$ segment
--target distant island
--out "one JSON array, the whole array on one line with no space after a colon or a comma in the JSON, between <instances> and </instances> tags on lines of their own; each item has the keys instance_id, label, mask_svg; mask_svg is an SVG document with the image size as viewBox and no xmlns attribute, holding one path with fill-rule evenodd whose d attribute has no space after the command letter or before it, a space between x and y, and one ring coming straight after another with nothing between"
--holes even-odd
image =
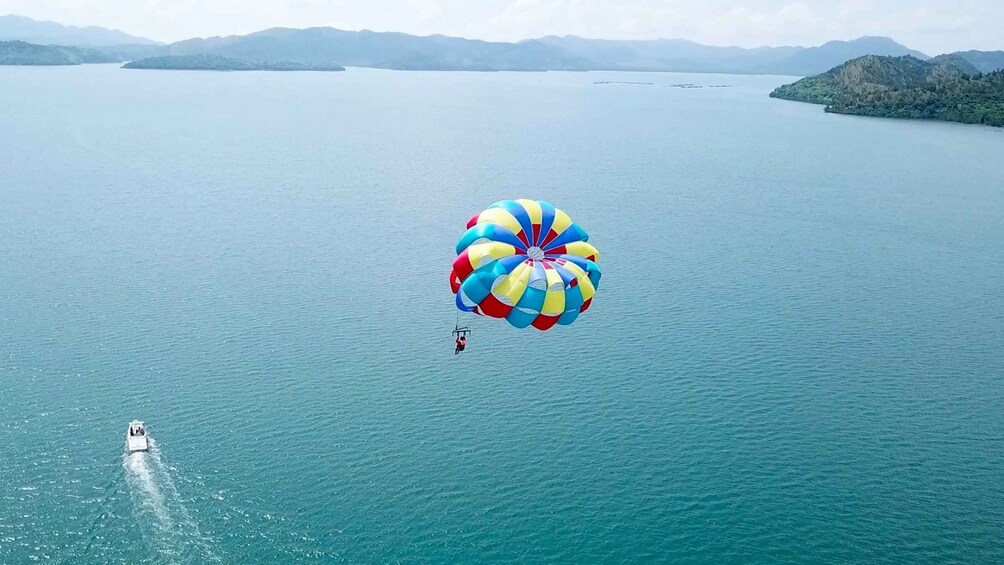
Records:
<instances>
[{"instance_id":1,"label":"distant island","mask_svg":"<svg viewBox=\"0 0 1004 565\"><path fill-rule=\"evenodd\" d=\"M911 56L896 57L866 56L854 59L821 74L779 87L770 93L770 97L825 105L825 112L884 117L941 120L1004 127L1004 71L999 70L984 74L960 52L923 61Z\"/></svg>"},{"instance_id":2,"label":"distant island","mask_svg":"<svg viewBox=\"0 0 1004 565\"><path fill-rule=\"evenodd\" d=\"M88 63L110 63L119 62L115 58L96 50L83 48L32 44L22 41L0 41L0 65L54 66L63 65L78 65Z\"/></svg>"},{"instance_id":3,"label":"distant island","mask_svg":"<svg viewBox=\"0 0 1004 565\"><path fill-rule=\"evenodd\" d=\"M127 63L122 68L131 69L181 70L239 71L345 71L344 67L332 64L306 64L287 61L265 62L253 62L240 59L209 54L196 54L194 55L176 55L145 58Z\"/></svg>"}]
</instances>

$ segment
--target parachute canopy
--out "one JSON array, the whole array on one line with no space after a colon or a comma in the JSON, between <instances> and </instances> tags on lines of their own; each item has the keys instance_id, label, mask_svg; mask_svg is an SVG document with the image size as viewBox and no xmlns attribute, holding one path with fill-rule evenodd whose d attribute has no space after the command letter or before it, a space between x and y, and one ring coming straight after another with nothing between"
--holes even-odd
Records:
<instances>
[{"instance_id":1,"label":"parachute canopy","mask_svg":"<svg viewBox=\"0 0 1004 565\"><path fill-rule=\"evenodd\" d=\"M563 211L544 201L521 199L497 202L470 220L456 247L457 257L453 264L450 280L458 309L496 318L505 318L511 325L521 328L532 326L540 330L547 330L556 324L569 325L589 307L599 284L601 272L597 264L599 253L588 241L588 234Z\"/></svg>"}]
</instances>

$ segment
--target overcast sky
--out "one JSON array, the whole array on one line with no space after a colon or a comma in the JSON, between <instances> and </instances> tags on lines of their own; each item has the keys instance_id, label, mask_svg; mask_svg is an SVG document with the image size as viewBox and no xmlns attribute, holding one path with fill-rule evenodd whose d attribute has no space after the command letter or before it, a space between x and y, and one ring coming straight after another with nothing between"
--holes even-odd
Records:
<instances>
[{"instance_id":1,"label":"overcast sky","mask_svg":"<svg viewBox=\"0 0 1004 565\"><path fill-rule=\"evenodd\" d=\"M437 33L474 38L509 41L554 34L618 39L683 38L709 44L751 47L765 45L816 45L831 39L849 39L864 35L885 35L929 54L969 49L1004 50L1004 0L798 0L415 0L0 0L0 14L10 13L76 25L100 25L163 41L173 41L196 36L243 34L274 26L296 27L329 26L352 30L401 31L424 35Z\"/></svg>"}]
</instances>

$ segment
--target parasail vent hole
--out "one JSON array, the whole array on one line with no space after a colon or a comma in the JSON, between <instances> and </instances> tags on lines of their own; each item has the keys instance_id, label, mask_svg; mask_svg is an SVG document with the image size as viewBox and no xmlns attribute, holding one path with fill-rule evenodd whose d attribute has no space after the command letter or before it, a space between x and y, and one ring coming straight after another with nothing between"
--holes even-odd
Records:
<instances>
[{"instance_id":1,"label":"parasail vent hole","mask_svg":"<svg viewBox=\"0 0 1004 565\"><path fill-rule=\"evenodd\" d=\"M527 254L529 258L536 260L542 259L545 255L543 249L536 246L532 246L527 250Z\"/></svg>"}]
</instances>

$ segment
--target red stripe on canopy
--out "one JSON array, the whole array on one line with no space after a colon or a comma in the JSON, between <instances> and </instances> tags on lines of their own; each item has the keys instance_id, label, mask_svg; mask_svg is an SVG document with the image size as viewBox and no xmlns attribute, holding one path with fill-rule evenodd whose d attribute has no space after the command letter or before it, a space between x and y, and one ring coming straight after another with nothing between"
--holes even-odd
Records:
<instances>
[{"instance_id":1,"label":"red stripe on canopy","mask_svg":"<svg viewBox=\"0 0 1004 565\"><path fill-rule=\"evenodd\" d=\"M498 300L494 295L489 293L489 294L478 306L483 313L489 316L497 318L504 318L512 311L513 306L507 305Z\"/></svg>"},{"instance_id":2,"label":"red stripe on canopy","mask_svg":"<svg viewBox=\"0 0 1004 565\"><path fill-rule=\"evenodd\" d=\"M560 317L552 316L539 315L532 323L533 327L534 327L540 330L547 330L554 326L557 322Z\"/></svg>"},{"instance_id":3,"label":"red stripe on canopy","mask_svg":"<svg viewBox=\"0 0 1004 565\"><path fill-rule=\"evenodd\" d=\"M451 286L452 284L453 278L457 278L461 281L465 280L474 270L474 268L471 264L467 248L453 261L453 271L451 279ZM459 287L454 290L454 294Z\"/></svg>"}]
</instances>

